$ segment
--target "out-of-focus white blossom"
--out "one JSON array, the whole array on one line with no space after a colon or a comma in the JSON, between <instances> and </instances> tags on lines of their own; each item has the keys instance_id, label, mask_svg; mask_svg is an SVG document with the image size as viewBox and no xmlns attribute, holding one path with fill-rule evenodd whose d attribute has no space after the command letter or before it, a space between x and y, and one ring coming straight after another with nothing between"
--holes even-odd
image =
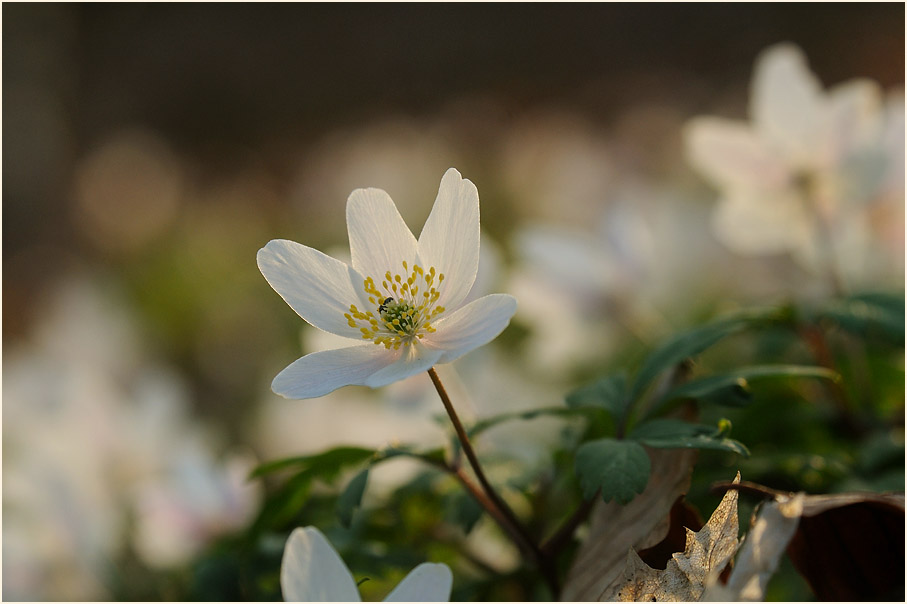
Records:
<instances>
[{"instance_id":1,"label":"out-of-focus white blossom","mask_svg":"<svg viewBox=\"0 0 907 604\"><path fill-rule=\"evenodd\" d=\"M720 286L723 269L714 241L700 235L704 220L702 210L679 194L642 183L628 183L610 193L595 223L567 226L533 223L518 230L514 238L519 262L508 287L521 301L516 318L530 329L527 352L530 360L542 371L563 376L565 371L592 360L607 358L626 332L645 341L658 337L670 328L670 320L682 315L706 289Z\"/></svg>"},{"instance_id":2,"label":"out-of-focus white blossom","mask_svg":"<svg viewBox=\"0 0 907 604\"><path fill-rule=\"evenodd\" d=\"M892 254L898 242L876 241L880 231L872 226L873 216L881 212L889 220L900 220L898 228L903 232L904 106L902 97L887 102L877 84L865 79L850 80L826 91L808 67L803 51L790 44L779 44L764 51L757 60L751 88L749 123L714 117L698 117L690 121L686 133L688 157L693 166L722 192L711 223L717 236L729 248L744 255L789 252L803 267L820 273L831 265L851 281L877 278L879 274L902 275L903 249ZM893 205L894 212L883 209Z\"/></svg>"},{"instance_id":3,"label":"out-of-focus white blossom","mask_svg":"<svg viewBox=\"0 0 907 604\"><path fill-rule=\"evenodd\" d=\"M134 497L141 484L150 490L171 489L179 480L178 468L193 461L181 458L187 443L200 443L200 428L187 416L187 389L173 372L143 357L133 321L122 305L87 278L74 278L62 285L26 340L7 347L4 357L3 490L4 524L3 554L4 600L42 600L103 599L118 556L129 539L142 536L127 534L128 520L137 511ZM191 485L183 489L174 506L195 514L196 525L186 527L193 535L180 534L181 526L157 526L155 530L168 532L178 543L192 542L191 554L201 543L237 525L235 513L225 522L224 506L247 510L255 505L254 494L198 488L221 477L224 470L211 460L211 453L197 448L196 455L207 456L211 463L197 467ZM140 553L145 549L138 541L133 544Z\"/></svg>"},{"instance_id":4,"label":"out-of-focus white blossom","mask_svg":"<svg viewBox=\"0 0 907 604\"><path fill-rule=\"evenodd\" d=\"M216 536L239 530L252 520L261 497L259 481L249 481L248 477L255 464L251 457L235 455L220 464L202 442L180 443L158 475L148 477L136 486L134 500L136 525L135 548L143 560L151 566L162 568L172 567L186 563Z\"/></svg>"}]
</instances>

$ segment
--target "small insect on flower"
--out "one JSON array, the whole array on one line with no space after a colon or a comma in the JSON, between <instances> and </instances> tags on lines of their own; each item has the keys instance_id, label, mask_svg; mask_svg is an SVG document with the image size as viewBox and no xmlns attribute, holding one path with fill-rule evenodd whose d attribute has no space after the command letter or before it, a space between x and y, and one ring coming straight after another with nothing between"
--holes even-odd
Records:
<instances>
[{"instance_id":1,"label":"small insect on flower","mask_svg":"<svg viewBox=\"0 0 907 604\"><path fill-rule=\"evenodd\" d=\"M383 315L387 311L387 306L396 300L392 297L387 297L383 302L378 308L379 314Z\"/></svg>"}]
</instances>

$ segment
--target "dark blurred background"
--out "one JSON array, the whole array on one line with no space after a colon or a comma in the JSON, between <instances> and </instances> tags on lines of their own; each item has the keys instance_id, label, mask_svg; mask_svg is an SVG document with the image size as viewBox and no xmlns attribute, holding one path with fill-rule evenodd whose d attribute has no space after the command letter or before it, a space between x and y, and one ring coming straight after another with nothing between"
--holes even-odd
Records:
<instances>
[{"instance_id":1,"label":"dark blurred background","mask_svg":"<svg viewBox=\"0 0 907 604\"><path fill-rule=\"evenodd\" d=\"M613 4L50 4L11 3L3 6L4 263L37 239L74 243L64 210L68 176L77 157L120 127L140 125L157 131L208 171L227 171L254 158L280 178L288 160L283 150L338 126L358 123L387 113L431 113L453 98L491 94L513 115L539 103L568 100L576 108L603 119L634 104L686 94L702 81L723 83L728 89L746 82L755 53L774 42L789 40L799 44L826 85L859 74L874 78L887 87L904 80L904 7L901 3ZM4 329L14 334L25 306L12 298L4 317ZM19 271L5 270L4 283L12 295Z\"/></svg>"}]
</instances>

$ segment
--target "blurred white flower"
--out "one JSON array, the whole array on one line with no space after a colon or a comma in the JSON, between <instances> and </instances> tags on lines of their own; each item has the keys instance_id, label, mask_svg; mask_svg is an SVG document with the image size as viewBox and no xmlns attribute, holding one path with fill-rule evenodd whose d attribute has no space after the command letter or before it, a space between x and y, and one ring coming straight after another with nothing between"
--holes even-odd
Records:
<instances>
[{"instance_id":1,"label":"blurred white flower","mask_svg":"<svg viewBox=\"0 0 907 604\"><path fill-rule=\"evenodd\" d=\"M198 441L179 444L158 476L150 476L135 488L135 548L142 559L151 566L162 568L173 567L187 562L205 546L218 536L239 530L252 520L261 499L260 482L248 480L249 473L256 466L254 460L247 456L234 455L221 464L214 457L208 448Z\"/></svg>"},{"instance_id":2,"label":"blurred white flower","mask_svg":"<svg viewBox=\"0 0 907 604\"><path fill-rule=\"evenodd\" d=\"M369 340L369 344L311 353L291 364L273 380L272 390L289 398L316 398L345 385L383 386L427 370L435 364L447 363L495 338L507 325L517 306L513 297L503 294L490 295L463 305L475 281L479 256L479 205L476 187L452 168L443 176L436 202L417 241L403 221L388 194L379 189L358 189L351 194L346 208L352 261L351 266L308 247L285 240L270 241L258 254L258 266L270 284L301 317L315 327L356 341Z\"/></svg>"},{"instance_id":3,"label":"blurred white flower","mask_svg":"<svg viewBox=\"0 0 907 604\"><path fill-rule=\"evenodd\" d=\"M789 43L769 47L757 60L751 90L749 123L714 117L698 117L689 122L685 135L689 160L723 195L713 215L713 227L721 242L740 254L790 253L803 267L817 272L827 270L830 263L851 278L876 268L872 255L873 235L869 219L874 205L886 203L903 206L904 112L903 100L886 105L878 85L865 79L851 80L825 91L808 66L802 51ZM883 250L882 265L901 264L902 258L891 257L890 250Z\"/></svg>"},{"instance_id":4,"label":"blurred white flower","mask_svg":"<svg viewBox=\"0 0 907 604\"><path fill-rule=\"evenodd\" d=\"M527 356L539 370L558 376L582 363L606 358L621 343L622 331L646 341L670 329L670 320L680 317L720 275L714 252L715 242L700 235L704 221L701 209L676 193L643 182L627 183L609 193L610 202L603 206L596 221L570 227L533 223L518 230L514 237L518 263L508 287L522 301L516 317L530 327Z\"/></svg>"},{"instance_id":5,"label":"blurred white flower","mask_svg":"<svg viewBox=\"0 0 907 604\"><path fill-rule=\"evenodd\" d=\"M357 585L351 573L336 551L316 527L296 528L287 541L281 565L280 581L285 601L296 602L334 601L351 602L361 601ZM449 602L453 576L450 570L445 564L423 563L414 568L383 601L420 602Z\"/></svg>"},{"instance_id":6,"label":"blurred white flower","mask_svg":"<svg viewBox=\"0 0 907 604\"><path fill-rule=\"evenodd\" d=\"M92 280L77 276L62 284L26 339L7 347L4 357L3 442L3 495L4 525L3 554L4 600L104 600L106 582L114 574L117 558L130 538L139 552L147 551L140 535L128 533L128 519L138 512L134 497L141 484L150 491L165 491L180 480L181 467L196 465L189 486L177 500L181 515L192 513L195 525L158 525L156 539L173 538L176 544L192 543L193 547L236 525L239 514L225 512L254 506L254 496L223 489L215 493L204 486L223 479L224 469L210 460L212 453L203 449L202 430L188 415L188 391L176 373L144 357L134 322L123 305ZM182 458L188 447L209 464Z\"/></svg>"}]
</instances>

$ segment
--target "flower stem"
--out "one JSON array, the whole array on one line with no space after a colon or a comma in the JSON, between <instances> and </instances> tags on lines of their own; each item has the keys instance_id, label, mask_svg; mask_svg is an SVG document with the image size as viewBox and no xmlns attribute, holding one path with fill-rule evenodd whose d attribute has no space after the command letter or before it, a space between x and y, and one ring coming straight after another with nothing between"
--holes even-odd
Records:
<instances>
[{"instance_id":1,"label":"flower stem","mask_svg":"<svg viewBox=\"0 0 907 604\"><path fill-rule=\"evenodd\" d=\"M568 544L578 526L587 519L592 510L595 503L600 497L600 493L597 492L592 498L583 501L579 506L556 532L540 546L542 552L549 556L555 556Z\"/></svg>"},{"instance_id":2,"label":"flower stem","mask_svg":"<svg viewBox=\"0 0 907 604\"><path fill-rule=\"evenodd\" d=\"M822 327L815 325L804 325L799 330L801 336L811 351L818 364L836 373L841 374ZM832 381L824 386L829 394L831 401L846 429L853 435L862 435L865 431L861 421L852 409L850 398L846 390L840 382Z\"/></svg>"},{"instance_id":3,"label":"flower stem","mask_svg":"<svg viewBox=\"0 0 907 604\"><path fill-rule=\"evenodd\" d=\"M828 214L821 193L817 190L815 177L807 174L801 177L800 189L808 206L815 216L814 226L816 242L823 266L819 270L824 270L832 295L840 297L846 294L846 288L840 270L833 231L832 219Z\"/></svg>"},{"instance_id":4,"label":"flower stem","mask_svg":"<svg viewBox=\"0 0 907 604\"><path fill-rule=\"evenodd\" d=\"M522 552L534 562L542 573L553 592L557 595L558 587L557 578L549 558L539 549L510 508L497 493L488 480L481 466L467 434L437 373L433 367L427 371L452 422L463 452L466 456L483 490L477 489L463 474L461 470L456 473L460 481L506 532Z\"/></svg>"}]
</instances>

